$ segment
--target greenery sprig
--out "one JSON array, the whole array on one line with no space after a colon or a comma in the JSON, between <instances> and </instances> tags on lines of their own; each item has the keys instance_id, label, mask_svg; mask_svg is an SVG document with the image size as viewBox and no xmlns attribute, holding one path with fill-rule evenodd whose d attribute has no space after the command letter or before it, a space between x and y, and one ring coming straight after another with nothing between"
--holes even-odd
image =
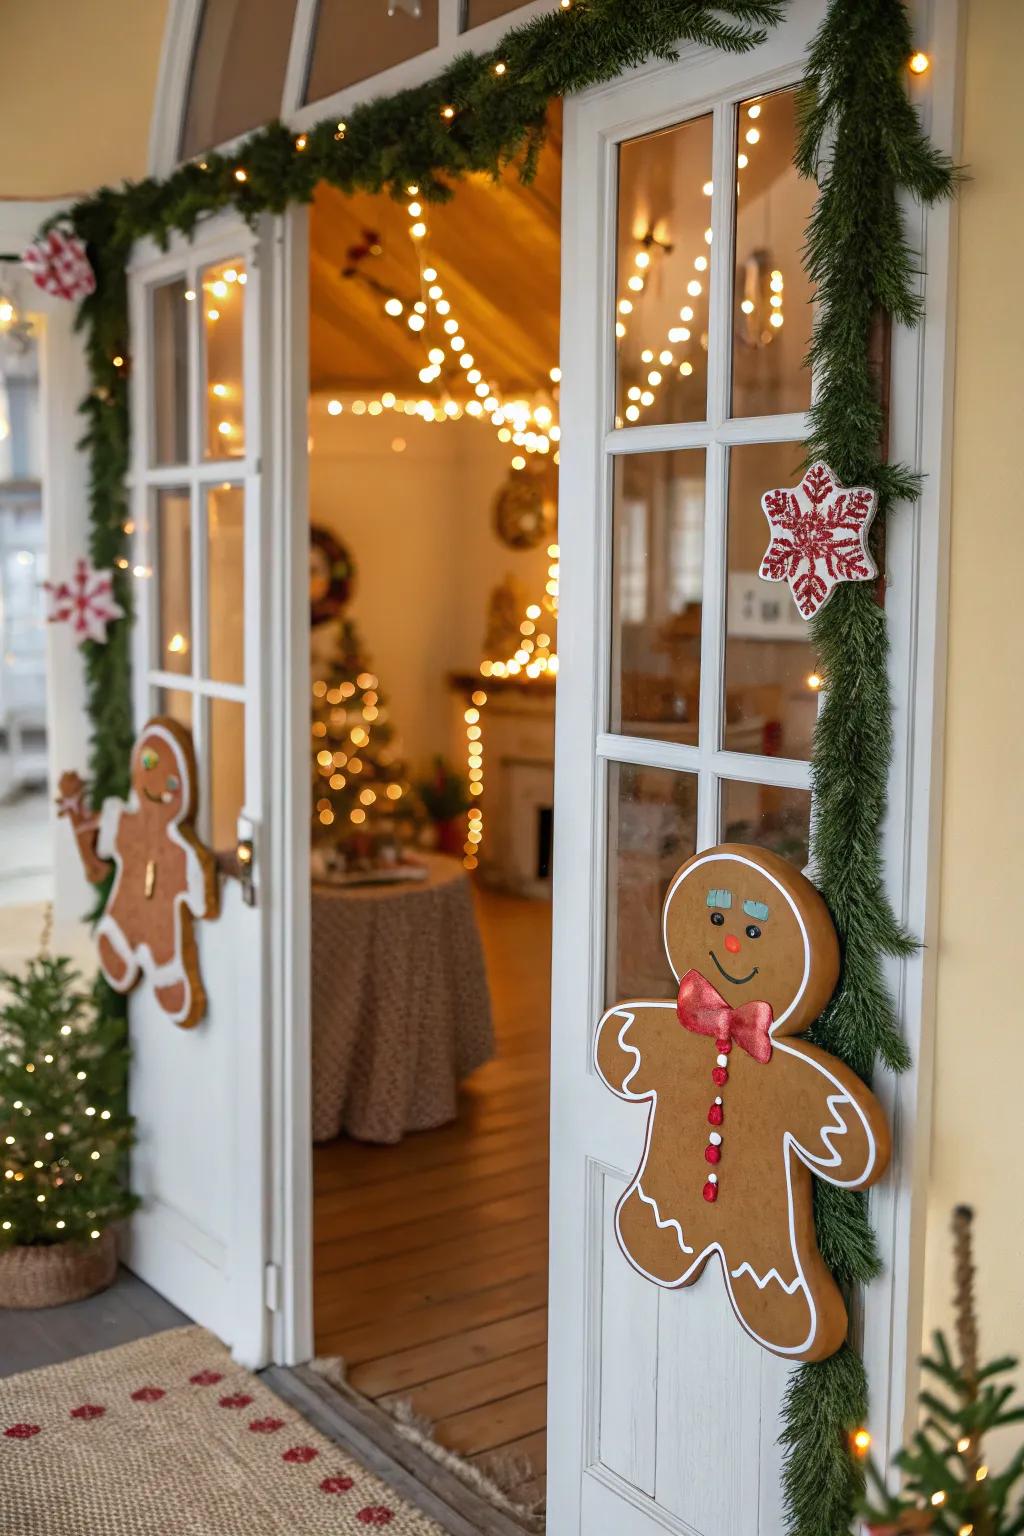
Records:
<instances>
[{"instance_id":1,"label":"greenery sprig","mask_svg":"<svg viewBox=\"0 0 1024 1536\"><path fill-rule=\"evenodd\" d=\"M882 570L885 518L895 503L918 495L917 479L906 467L884 461L886 427L879 337L891 323L913 325L920 315L919 272L905 229L900 202L907 193L928 204L953 194L955 169L926 139L905 88L912 36L903 0L832 0L808 56L796 166L820 185L807 236L806 269L815 285L818 309L809 360L816 382L807 460L824 458L846 484L869 484L880 492L873 537ZM886 956L909 956L916 946L890 907L883 880L882 835L893 740L886 619L877 591L865 584L842 584L811 625L825 690L814 739L812 772L815 812L811 855L817 881L835 919L844 952L840 987L811 1037L869 1081L878 1064L899 1073L910 1064L882 971ZM862 1360L848 1344L833 1360L802 1366L791 1380L786 1402L784 1490L791 1536L834 1536L849 1529L851 1501L863 1486L863 1467L851 1458L849 1435L864 1421L867 1387ZM843 1286L867 1283L881 1268L864 1196L818 1184L815 1211L820 1250Z\"/></svg>"},{"instance_id":2,"label":"greenery sprig","mask_svg":"<svg viewBox=\"0 0 1024 1536\"><path fill-rule=\"evenodd\" d=\"M321 179L345 192L387 192L399 198L414 183L425 202L447 200L460 176L516 164L527 179L536 165L550 101L613 78L650 58L673 59L684 42L738 52L757 46L785 11L783 0L574 0L509 32L489 55L462 55L431 82L357 107L344 122L326 119L300 136L277 122L251 135L229 156L209 154L167 177L100 191L70 211L75 230L88 244L98 288L79 308L94 388L83 406L91 471L91 555L96 566L117 566L116 594L129 617L113 626L106 646L86 645L87 706L92 723L91 778L94 801L123 792L133 735L129 681L130 590L125 499L129 430L124 358L129 358L126 265L135 240L191 233L202 217L230 207L250 221L311 198ZM805 264L818 292L818 316L809 360L817 382L808 459L823 457L845 482L875 485L881 494L874 535L879 556L889 507L916 494L916 479L902 466L886 464L878 339L885 326L919 318L918 280L899 205L907 193L928 202L950 194L955 180L951 165L929 145L905 91L911 34L903 0L833 0L809 56L797 162L804 175L817 177L821 191L809 229ZM909 954L914 946L888 904L882 879L881 834L892 742L885 615L876 593L861 584L840 586L812 626L826 688L814 744L814 863L843 943L844 967L840 989L814 1037L868 1079L878 1063L898 1072L909 1062L882 974L885 957ZM866 1382L860 1358L848 1346L831 1360L795 1372L786 1398L782 1438L789 1451L784 1477L790 1536L839 1536L849 1528L864 1469L850 1454L848 1435L865 1418ZM866 1283L880 1268L862 1197L821 1185L815 1193L820 1250L843 1285Z\"/></svg>"}]
</instances>

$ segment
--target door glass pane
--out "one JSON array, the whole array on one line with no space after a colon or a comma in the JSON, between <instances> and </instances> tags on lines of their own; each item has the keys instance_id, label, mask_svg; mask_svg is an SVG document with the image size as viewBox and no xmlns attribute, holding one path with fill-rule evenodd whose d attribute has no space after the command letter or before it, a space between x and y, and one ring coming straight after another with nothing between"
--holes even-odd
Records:
<instances>
[{"instance_id":1,"label":"door glass pane","mask_svg":"<svg viewBox=\"0 0 1024 1536\"><path fill-rule=\"evenodd\" d=\"M768 583L757 574L769 540L768 526L760 504L764 491L799 483L803 446L793 443L742 446L731 450L729 469L724 745L731 750L802 759L809 759L821 681L807 623L798 612L787 583Z\"/></svg>"},{"instance_id":2,"label":"door glass pane","mask_svg":"<svg viewBox=\"0 0 1024 1536\"><path fill-rule=\"evenodd\" d=\"M181 158L186 159L281 116L284 79L297 0L205 0L193 64L181 146Z\"/></svg>"},{"instance_id":3,"label":"door glass pane","mask_svg":"<svg viewBox=\"0 0 1024 1536\"><path fill-rule=\"evenodd\" d=\"M693 450L620 456L615 459L611 712L610 729L615 732L696 744L699 694L705 498L705 450Z\"/></svg>"},{"instance_id":4,"label":"door glass pane","mask_svg":"<svg viewBox=\"0 0 1024 1536\"><path fill-rule=\"evenodd\" d=\"M520 8L525 0L465 0L465 18L462 30L468 30Z\"/></svg>"},{"instance_id":5,"label":"door glass pane","mask_svg":"<svg viewBox=\"0 0 1024 1536\"><path fill-rule=\"evenodd\" d=\"M749 843L772 850L802 868L808 863L810 834L811 794L806 790L724 780L721 786L721 821L723 841Z\"/></svg>"},{"instance_id":6,"label":"door glass pane","mask_svg":"<svg viewBox=\"0 0 1024 1536\"><path fill-rule=\"evenodd\" d=\"M158 465L184 464L188 458L188 361L187 328L190 311L186 298L187 286L183 278L154 287L151 293L152 351L152 391L154 422L153 462Z\"/></svg>"},{"instance_id":7,"label":"door glass pane","mask_svg":"<svg viewBox=\"0 0 1024 1536\"><path fill-rule=\"evenodd\" d=\"M207 494L207 573L208 675L216 681L244 683L244 490L242 486L226 484L212 489Z\"/></svg>"},{"instance_id":8,"label":"door glass pane","mask_svg":"<svg viewBox=\"0 0 1024 1536\"><path fill-rule=\"evenodd\" d=\"M193 717L193 697L190 693L178 690L158 689L155 693L155 713L172 719L191 730Z\"/></svg>"},{"instance_id":9,"label":"door glass pane","mask_svg":"<svg viewBox=\"0 0 1024 1536\"><path fill-rule=\"evenodd\" d=\"M661 940L661 905L673 873L696 849L697 779L692 775L658 768L614 763L609 765L609 807L606 930L606 1003L641 996L666 997L674 993L673 977Z\"/></svg>"},{"instance_id":10,"label":"door glass pane","mask_svg":"<svg viewBox=\"0 0 1024 1536\"><path fill-rule=\"evenodd\" d=\"M803 365L811 338L813 289L803 269L801 254L816 191L813 181L800 177L793 163L796 135L796 90L787 90L740 103L737 120L738 153L733 328L732 413L743 416L806 410L810 404L810 370Z\"/></svg>"},{"instance_id":11,"label":"door glass pane","mask_svg":"<svg viewBox=\"0 0 1024 1536\"><path fill-rule=\"evenodd\" d=\"M192 672L191 573L191 553L192 543L191 512L188 490L181 488L166 488L155 492L155 509L157 561L157 652L153 663L156 670L187 674Z\"/></svg>"},{"instance_id":12,"label":"door glass pane","mask_svg":"<svg viewBox=\"0 0 1024 1536\"><path fill-rule=\"evenodd\" d=\"M237 838L237 819L245 800L245 706L235 701L213 699L209 700L210 715L209 757L210 771L210 825L212 846L217 850L223 851L234 848Z\"/></svg>"},{"instance_id":13,"label":"door glass pane","mask_svg":"<svg viewBox=\"0 0 1024 1536\"><path fill-rule=\"evenodd\" d=\"M203 380L206 393L204 414L205 426L204 455L209 458L230 458L243 456L245 449L245 435L243 391L243 355L246 270L243 261L232 259L206 269L202 275Z\"/></svg>"},{"instance_id":14,"label":"door glass pane","mask_svg":"<svg viewBox=\"0 0 1024 1536\"><path fill-rule=\"evenodd\" d=\"M420 0L417 5L397 3L392 0L320 0L305 100L312 102L438 46L438 0Z\"/></svg>"},{"instance_id":15,"label":"door glass pane","mask_svg":"<svg viewBox=\"0 0 1024 1536\"><path fill-rule=\"evenodd\" d=\"M711 204L712 118L706 115L673 128L622 144L619 156L616 305L617 371L616 425L625 425L704 420L707 412L707 350Z\"/></svg>"}]
</instances>

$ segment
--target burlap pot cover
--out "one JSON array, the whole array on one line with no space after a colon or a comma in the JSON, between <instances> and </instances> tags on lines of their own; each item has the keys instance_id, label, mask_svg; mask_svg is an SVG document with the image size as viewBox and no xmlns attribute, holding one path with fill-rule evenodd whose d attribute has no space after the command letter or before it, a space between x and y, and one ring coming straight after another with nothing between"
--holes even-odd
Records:
<instances>
[{"instance_id":1,"label":"burlap pot cover","mask_svg":"<svg viewBox=\"0 0 1024 1536\"><path fill-rule=\"evenodd\" d=\"M369 1142L396 1143L406 1132L436 1127L456 1117L458 1082L494 1055L494 1040L484 959L468 877L457 861L433 855L429 860L430 879L418 885L348 887L314 884L312 899L312 1051L313 1137L320 1142L345 1133Z\"/></svg>"},{"instance_id":2,"label":"burlap pot cover","mask_svg":"<svg viewBox=\"0 0 1024 1536\"><path fill-rule=\"evenodd\" d=\"M185 1327L73 1361L0 1380L0 1530L13 1536L342 1536L382 1528L391 1536L444 1536L437 1524L413 1509L229 1357L224 1347L203 1328Z\"/></svg>"},{"instance_id":3,"label":"burlap pot cover","mask_svg":"<svg viewBox=\"0 0 1024 1536\"><path fill-rule=\"evenodd\" d=\"M0 1253L0 1307L29 1309L55 1306L84 1298L108 1287L114 1280L117 1269L116 1237L112 1228L107 1228L97 1240L47 1245L15 1246Z\"/></svg>"}]
</instances>

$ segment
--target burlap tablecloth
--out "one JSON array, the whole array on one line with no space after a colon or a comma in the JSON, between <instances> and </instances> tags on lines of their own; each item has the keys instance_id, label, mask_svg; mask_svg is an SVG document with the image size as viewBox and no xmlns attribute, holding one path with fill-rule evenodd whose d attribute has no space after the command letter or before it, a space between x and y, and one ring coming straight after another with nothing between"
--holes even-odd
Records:
<instances>
[{"instance_id":1,"label":"burlap tablecloth","mask_svg":"<svg viewBox=\"0 0 1024 1536\"><path fill-rule=\"evenodd\" d=\"M312 896L312 1076L314 1141L329 1140L343 1131L361 1140L394 1144L408 1131L433 1128L455 1118L457 1082L493 1056L494 1042L484 960L468 878L457 860L429 855L429 880L416 884L340 887L314 882Z\"/></svg>"}]
</instances>

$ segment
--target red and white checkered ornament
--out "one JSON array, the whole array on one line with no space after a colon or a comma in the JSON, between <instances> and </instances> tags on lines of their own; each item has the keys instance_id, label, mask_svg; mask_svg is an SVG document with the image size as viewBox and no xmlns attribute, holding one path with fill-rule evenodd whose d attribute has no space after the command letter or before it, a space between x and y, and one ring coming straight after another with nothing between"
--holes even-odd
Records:
<instances>
[{"instance_id":1,"label":"red and white checkered ornament","mask_svg":"<svg viewBox=\"0 0 1024 1536\"><path fill-rule=\"evenodd\" d=\"M96 286L95 276L82 241L68 226L56 226L27 247L22 254L22 263L32 275L35 282L44 292L70 300L76 301L92 294Z\"/></svg>"},{"instance_id":2,"label":"red and white checkered ornament","mask_svg":"<svg viewBox=\"0 0 1024 1536\"><path fill-rule=\"evenodd\" d=\"M820 611L839 582L870 580L879 574L866 545L867 535L877 508L877 492L867 487L843 488L827 464L818 461L809 468L799 486L768 491L760 502L771 529L771 539L758 573L763 580L788 582L798 609L805 621Z\"/></svg>"},{"instance_id":3,"label":"red and white checkered ornament","mask_svg":"<svg viewBox=\"0 0 1024 1536\"><path fill-rule=\"evenodd\" d=\"M50 606L47 618L49 622L69 622L78 644L88 639L101 644L106 642L108 625L114 620L124 616L124 611L113 596L113 572L95 570L86 558L76 560L73 576L69 582L43 583L50 600Z\"/></svg>"}]
</instances>

